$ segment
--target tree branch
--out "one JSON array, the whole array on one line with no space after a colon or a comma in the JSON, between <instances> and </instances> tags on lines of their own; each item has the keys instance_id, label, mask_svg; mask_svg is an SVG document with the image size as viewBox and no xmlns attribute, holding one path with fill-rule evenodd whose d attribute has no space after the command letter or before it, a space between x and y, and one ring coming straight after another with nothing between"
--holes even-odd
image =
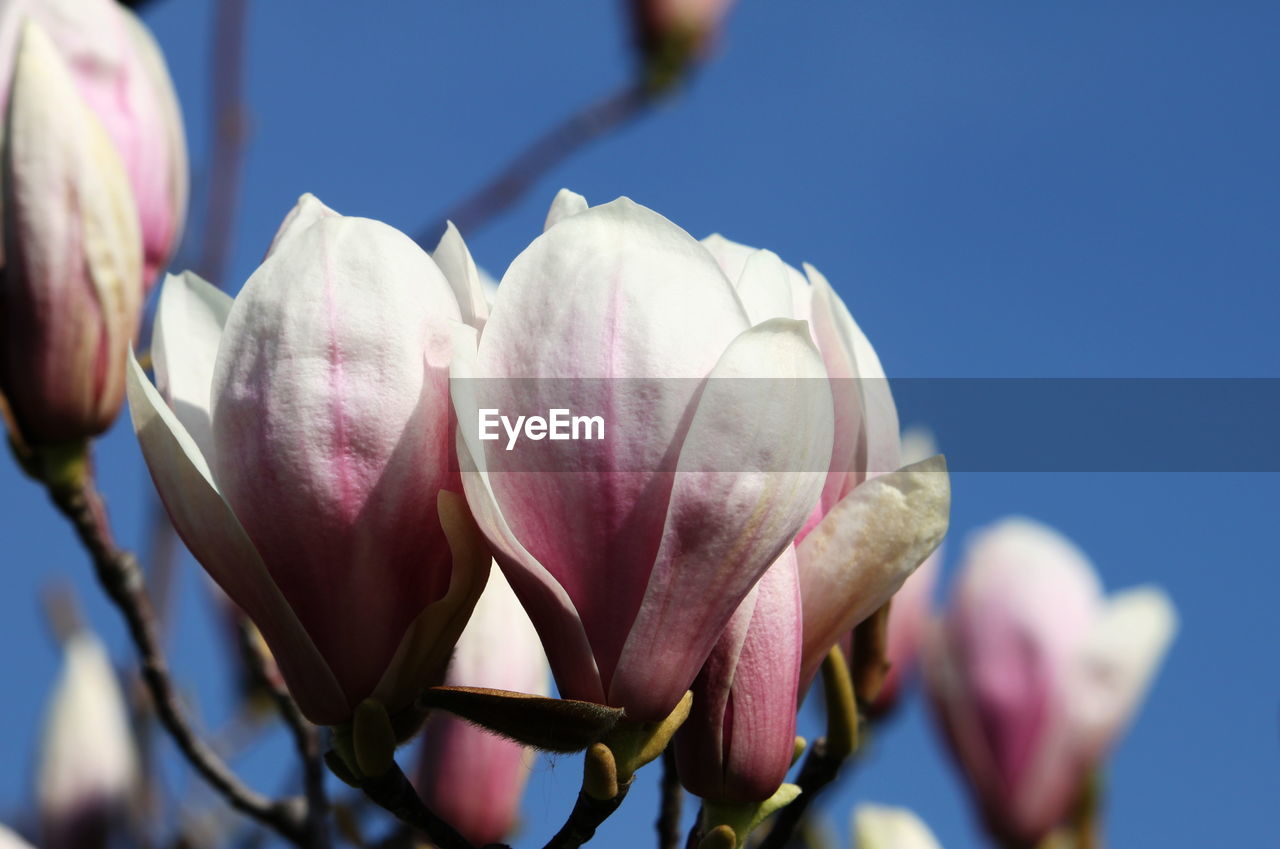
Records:
<instances>
[{"instance_id":1,"label":"tree branch","mask_svg":"<svg viewBox=\"0 0 1280 849\"><path fill-rule=\"evenodd\" d=\"M214 5L210 69L212 112L210 147L212 151L206 189L206 207L202 248L197 268L202 276L218 287L227 290L226 271L234 230L248 130L247 113L243 103L244 47L248 0L217 0Z\"/></svg>"},{"instance_id":2,"label":"tree branch","mask_svg":"<svg viewBox=\"0 0 1280 849\"><path fill-rule=\"evenodd\" d=\"M447 822L432 811L425 805L398 765L393 762L391 768L381 776L364 778L360 783L360 787L369 799L392 814L403 823L425 834L438 849L474 849L471 843Z\"/></svg>"},{"instance_id":3,"label":"tree branch","mask_svg":"<svg viewBox=\"0 0 1280 849\"><path fill-rule=\"evenodd\" d=\"M142 676L154 703L158 718L188 762L232 807L273 830L297 846L309 847L301 799L272 800L245 786L211 748L199 738L184 716L156 636L154 613L137 562L130 553L117 548L110 530L105 507L93 484L92 475L86 471L75 484L45 479L52 502L72 524L83 546L91 556L99 583L125 618L129 633L140 657Z\"/></svg>"},{"instance_id":4,"label":"tree branch","mask_svg":"<svg viewBox=\"0 0 1280 849\"><path fill-rule=\"evenodd\" d=\"M674 749L670 746L663 751L662 762L663 769L660 790L661 797L659 817L656 822L659 849L679 849L681 838L681 818L683 798L683 789L680 783L675 762Z\"/></svg>"},{"instance_id":5,"label":"tree branch","mask_svg":"<svg viewBox=\"0 0 1280 849\"><path fill-rule=\"evenodd\" d=\"M613 798L606 800L596 799L584 791L580 792L575 805L565 823L546 845L543 849L576 849L593 838L596 830L605 820L617 810L625 798L630 786L630 782L619 787L618 792Z\"/></svg>"},{"instance_id":6,"label":"tree branch","mask_svg":"<svg viewBox=\"0 0 1280 849\"><path fill-rule=\"evenodd\" d=\"M328 829L329 802L325 789L325 770L319 730L308 722L291 696L268 667L270 661L265 649L258 641L254 627L247 617L239 616L237 626L240 648L250 667L250 673L257 684L268 692L290 734L302 764L305 796L307 800L306 823L308 834L308 845L317 849L329 849L331 842Z\"/></svg>"},{"instance_id":7,"label":"tree branch","mask_svg":"<svg viewBox=\"0 0 1280 849\"><path fill-rule=\"evenodd\" d=\"M646 84L633 83L614 93L594 102L558 124L519 154L493 179L452 208L448 213L420 231L416 240L425 250L433 250L450 220L464 234L469 235L517 200L541 177L579 148L642 114L656 96Z\"/></svg>"}]
</instances>

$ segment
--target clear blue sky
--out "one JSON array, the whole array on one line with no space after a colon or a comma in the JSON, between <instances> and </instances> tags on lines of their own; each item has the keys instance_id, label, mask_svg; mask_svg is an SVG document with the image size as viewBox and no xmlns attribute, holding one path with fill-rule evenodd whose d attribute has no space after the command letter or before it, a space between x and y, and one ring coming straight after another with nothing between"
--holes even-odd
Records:
<instances>
[{"instance_id":1,"label":"clear blue sky","mask_svg":"<svg viewBox=\"0 0 1280 849\"><path fill-rule=\"evenodd\" d=\"M1275 107L1280 7L1268 2L1081 0L1077 2L748 2L736 11L714 59L686 94L568 162L506 216L467 238L478 260L496 275L539 229L546 205L562 184L600 201L628 194L700 235L714 231L818 265L836 286L876 346L891 376L1280 377L1275 330L1280 243L1280 112ZM479 183L542 127L624 82L630 68L620 2L370 2L253 2L248 65L253 136L232 264L233 280L247 277L294 198L309 190L343 213L369 215L413 232ZM1113 846L1259 846L1274 838L1280 783L1276 522L1276 474L965 473L956 475L949 569L970 530L1016 511L1065 530L1093 556L1109 589L1154 580L1169 589L1182 614L1182 631L1142 713L1111 764L1107 828ZM0 705L0 818L12 819L28 802L27 770L56 658L35 598L54 576L71 577L119 661L131 658L116 614L94 595L84 558L38 490L4 461L0 465L0 637L4 643L6 697ZM916 700L877 740L855 780L827 799L823 810L843 836L855 799L911 805L951 849L984 845L923 708ZM158 0L147 15L170 59L191 136L197 197L205 158L209 0ZM226 666L203 605L197 567L187 558L181 571L181 624L172 638L174 665L211 729L228 721ZM149 483L126 421L101 444L101 474L124 542L141 543ZM573 802L579 763L563 758L540 764L527 799L528 830L519 844L539 846ZM650 846L653 768L600 837L600 845ZM275 791L287 746L277 734L264 750L237 762L253 784ZM1208 434L1184 447L1190 454L1212 450Z\"/></svg>"}]
</instances>

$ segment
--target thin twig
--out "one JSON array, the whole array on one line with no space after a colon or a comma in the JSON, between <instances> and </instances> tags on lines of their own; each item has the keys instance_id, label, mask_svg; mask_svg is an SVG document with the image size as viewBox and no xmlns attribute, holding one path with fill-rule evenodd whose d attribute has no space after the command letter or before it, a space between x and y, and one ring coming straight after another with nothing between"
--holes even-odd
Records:
<instances>
[{"instance_id":1,"label":"thin twig","mask_svg":"<svg viewBox=\"0 0 1280 849\"><path fill-rule=\"evenodd\" d=\"M620 787L616 796L607 800L596 799L584 791L580 792L575 805L565 823L546 845L543 849L576 849L593 838L596 830L605 820L617 810L625 798L630 786L629 782Z\"/></svg>"},{"instance_id":2,"label":"thin twig","mask_svg":"<svg viewBox=\"0 0 1280 849\"><path fill-rule=\"evenodd\" d=\"M619 91L596 101L562 121L523 150L494 178L419 233L417 240L425 249L433 251L449 220L463 233L469 235L521 197L535 181L585 144L641 115L654 101L654 91L644 83L630 83Z\"/></svg>"},{"instance_id":3,"label":"thin twig","mask_svg":"<svg viewBox=\"0 0 1280 849\"><path fill-rule=\"evenodd\" d=\"M256 638L256 633L248 619L242 616L237 624L241 650L249 665L254 681L268 692L291 736L303 766L304 790L307 801L306 820L309 833L308 845L317 849L329 849L331 843L328 827L329 802L325 789L325 768L318 729L305 719L295 701L268 667L269 660Z\"/></svg>"},{"instance_id":4,"label":"thin twig","mask_svg":"<svg viewBox=\"0 0 1280 849\"><path fill-rule=\"evenodd\" d=\"M364 779L360 786L366 795L375 803L392 814L403 823L425 834L438 849L474 849L471 843L447 822L432 811L425 805L398 765L393 763L390 769L381 776Z\"/></svg>"},{"instance_id":5,"label":"thin twig","mask_svg":"<svg viewBox=\"0 0 1280 849\"><path fill-rule=\"evenodd\" d=\"M248 131L247 111L243 104L244 48L248 0L216 0L210 59L212 65L210 73L212 112L210 147L212 151L206 189L207 200L201 257L197 267L203 277L224 290L228 288L225 274L234 231Z\"/></svg>"},{"instance_id":6,"label":"thin twig","mask_svg":"<svg viewBox=\"0 0 1280 849\"><path fill-rule=\"evenodd\" d=\"M49 484L49 493L55 505L72 523L81 542L92 558L100 584L124 617L140 658L142 675L155 705L158 718L187 760L232 807L275 831L297 846L308 846L301 800L272 800L247 787L197 734L184 716L156 635L154 613L144 585L140 568L131 554L118 548L111 533L104 505L89 475L80 486Z\"/></svg>"},{"instance_id":7,"label":"thin twig","mask_svg":"<svg viewBox=\"0 0 1280 849\"><path fill-rule=\"evenodd\" d=\"M681 838L681 820L683 797L683 790L680 783L675 762L674 749L670 746L663 751L662 762L663 767L660 790L661 799L659 816L656 822L659 849L679 849Z\"/></svg>"},{"instance_id":8,"label":"thin twig","mask_svg":"<svg viewBox=\"0 0 1280 849\"><path fill-rule=\"evenodd\" d=\"M786 849L809 806L816 798L822 789L834 781L846 759L842 757L831 755L826 738L820 738L815 741L806 757L796 782L801 789L800 795L778 812L775 822L760 845L758 849Z\"/></svg>"}]
</instances>

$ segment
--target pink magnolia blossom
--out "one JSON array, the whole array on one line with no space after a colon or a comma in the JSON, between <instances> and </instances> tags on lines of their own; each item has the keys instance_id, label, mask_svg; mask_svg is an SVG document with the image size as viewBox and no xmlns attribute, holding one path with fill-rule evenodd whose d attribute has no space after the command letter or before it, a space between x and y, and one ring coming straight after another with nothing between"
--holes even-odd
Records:
<instances>
[{"instance_id":1,"label":"pink magnolia blossom","mask_svg":"<svg viewBox=\"0 0 1280 849\"><path fill-rule=\"evenodd\" d=\"M926 680L940 723L994 837L1014 845L1037 843L1068 815L1087 777L1111 747L1140 702L1175 632L1175 610L1162 591L1147 586L1104 597L1097 575L1083 553L1055 531L1025 519L1007 519L982 532L970 545L946 614L927 635L924 657Z\"/></svg>"},{"instance_id":2,"label":"pink magnolia blossom","mask_svg":"<svg viewBox=\"0 0 1280 849\"><path fill-rule=\"evenodd\" d=\"M795 748L796 706L802 643L802 612L794 547L788 547L737 609L693 685L694 698L691 714L675 735L675 753L681 782L691 793L715 802L745 803L766 801L778 790L790 767Z\"/></svg>"},{"instance_id":3,"label":"pink magnolia blossom","mask_svg":"<svg viewBox=\"0 0 1280 849\"><path fill-rule=\"evenodd\" d=\"M377 698L392 712L406 706L421 688L439 679L487 575L489 559L471 525L457 488L448 392L451 334L461 315L454 286L466 289L466 279L450 278L405 235L377 221L339 216L308 195L289 214L266 258L234 301L192 274L167 279L161 296L153 349L157 386L132 361L128 397L145 460L177 531L211 576L257 625L304 714L318 724L341 724L364 698Z\"/></svg>"},{"instance_id":4,"label":"pink magnolia blossom","mask_svg":"<svg viewBox=\"0 0 1280 849\"><path fill-rule=\"evenodd\" d=\"M754 323L710 253L671 221L624 198L589 210L581 197L562 191L548 218L550 226L508 268L479 343L461 338L452 376L459 427L459 453L468 500L500 564L539 631L562 695L622 707L633 720L665 717L688 689L736 607L798 532L819 493L831 447L831 398L821 382L822 364L803 322L781 319ZM477 410L498 406L523 413L565 407L606 418L608 439L534 442L546 464L533 470L499 442L478 440Z\"/></svg>"},{"instance_id":5,"label":"pink magnolia blossom","mask_svg":"<svg viewBox=\"0 0 1280 849\"><path fill-rule=\"evenodd\" d=\"M531 749L491 733L450 714L437 711L427 720L418 786L425 802L478 847L500 842L508 836L516 825L521 800L535 754ZM448 685L483 687L549 696L550 682L546 658L532 624L500 570L494 569L458 644L446 678Z\"/></svg>"},{"instance_id":6,"label":"pink magnolia blossom","mask_svg":"<svg viewBox=\"0 0 1280 849\"><path fill-rule=\"evenodd\" d=\"M801 678L802 693L832 646L889 599L943 539L949 519L949 478L941 455L900 468L900 439L896 409L883 368L871 344L830 284L814 267L806 264L804 275L769 250L757 250L713 234L703 241L736 288L753 323L782 316L806 321L823 359L834 399L835 437L832 458L820 498L796 539L804 614L804 642Z\"/></svg>"},{"instance_id":7,"label":"pink magnolia blossom","mask_svg":"<svg viewBox=\"0 0 1280 849\"><path fill-rule=\"evenodd\" d=\"M131 11L113 0L0 0L0 110L8 107L14 53L18 50L24 19L36 22L48 35L69 71L74 87L106 133L127 174L142 240L143 260L135 284L148 290L156 283L180 237L186 213L188 186L187 150L179 106L162 53L149 32Z\"/></svg>"},{"instance_id":8,"label":"pink magnolia blossom","mask_svg":"<svg viewBox=\"0 0 1280 849\"><path fill-rule=\"evenodd\" d=\"M0 385L23 439L33 445L83 440L105 430L117 416L124 397L124 361L140 320L142 259L137 214L119 155L75 86L72 71L40 24L28 19L19 36L5 121L0 181L6 260L0 278Z\"/></svg>"},{"instance_id":9,"label":"pink magnolia blossom","mask_svg":"<svg viewBox=\"0 0 1280 849\"><path fill-rule=\"evenodd\" d=\"M83 631L72 634L65 643L63 667L49 702L37 765L36 800L41 826L41 844L46 849L92 849L105 846L111 826L124 817L138 778L138 759L124 696L105 648L94 635Z\"/></svg>"}]
</instances>

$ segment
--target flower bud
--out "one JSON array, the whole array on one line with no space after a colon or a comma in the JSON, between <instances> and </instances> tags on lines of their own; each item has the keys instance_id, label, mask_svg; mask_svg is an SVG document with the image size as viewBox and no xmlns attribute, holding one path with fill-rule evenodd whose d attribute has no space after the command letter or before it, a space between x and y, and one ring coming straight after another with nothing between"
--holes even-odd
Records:
<instances>
[{"instance_id":1,"label":"flower bud","mask_svg":"<svg viewBox=\"0 0 1280 849\"><path fill-rule=\"evenodd\" d=\"M736 0L631 0L632 17L637 45L646 62L651 75L656 75L662 82L672 82L685 68L709 49L722 29L724 19Z\"/></svg>"},{"instance_id":2,"label":"flower bud","mask_svg":"<svg viewBox=\"0 0 1280 849\"><path fill-rule=\"evenodd\" d=\"M907 809L870 804L862 804L855 809L854 826L855 849L942 849L927 825L913 812Z\"/></svg>"},{"instance_id":3,"label":"flower bud","mask_svg":"<svg viewBox=\"0 0 1280 849\"><path fill-rule=\"evenodd\" d=\"M10 88L10 73L24 18L35 21L49 36L69 70L75 88L103 126L124 167L136 206L144 257L137 282L146 291L156 283L180 237L186 212L188 185L187 152L179 106L162 53L147 29L130 10L113 0L8 0L0 6L0 108L6 107Z\"/></svg>"},{"instance_id":4,"label":"flower bud","mask_svg":"<svg viewBox=\"0 0 1280 849\"><path fill-rule=\"evenodd\" d=\"M193 275L167 278L158 307L153 353L158 389L131 360L129 394L134 423L146 462L174 526L205 569L260 630L301 710L316 724L344 725L367 698L383 706L394 723L424 688L442 680L451 651L484 584L490 560L456 485L454 434L448 395L450 340L460 315L454 289L436 264L407 237L381 222L341 216L306 195L287 219L265 260L234 300Z\"/></svg>"},{"instance_id":5,"label":"flower bud","mask_svg":"<svg viewBox=\"0 0 1280 849\"><path fill-rule=\"evenodd\" d=\"M124 813L137 778L137 758L123 695L115 673L103 645L88 632L76 631L66 640L62 670L48 706L37 768L36 797L41 826L42 845L47 849L92 849L105 846L111 825Z\"/></svg>"},{"instance_id":6,"label":"flower bud","mask_svg":"<svg viewBox=\"0 0 1280 849\"><path fill-rule=\"evenodd\" d=\"M0 391L6 397L22 441L34 446L87 439L106 429L118 413L124 394L124 359L138 326L141 297L141 244L132 193L115 147L76 89L69 68L43 29L30 19L22 27L7 114L0 189L6 257L0 287Z\"/></svg>"},{"instance_id":7,"label":"flower bud","mask_svg":"<svg viewBox=\"0 0 1280 849\"><path fill-rule=\"evenodd\" d=\"M462 833L473 845L482 846L504 840L516 825L521 797L531 769L534 753L530 748L496 735L448 713L434 712L427 721L418 785L424 801ZM550 694L549 670L535 630L502 573L494 569L458 644L446 678L449 685L483 687L544 695Z\"/></svg>"},{"instance_id":8,"label":"flower bud","mask_svg":"<svg viewBox=\"0 0 1280 849\"><path fill-rule=\"evenodd\" d=\"M686 789L710 802L748 803L768 800L783 783L795 751L796 703L801 647L802 618L794 547L789 547L740 605L694 683L693 711L675 736L675 751L680 780Z\"/></svg>"},{"instance_id":9,"label":"flower bud","mask_svg":"<svg viewBox=\"0 0 1280 849\"><path fill-rule=\"evenodd\" d=\"M940 723L994 838L1015 845L1035 845L1068 816L1084 789L1087 780L1138 706L1174 634L1176 614L1165 594L1156 588L1138 588L1105 598L1093 568L1082 552L1053 530L1025 519L1007 519L984 531L969 547L944 618L927 633L923 654L925 678Z\"/></svg>"}]
</instances>

